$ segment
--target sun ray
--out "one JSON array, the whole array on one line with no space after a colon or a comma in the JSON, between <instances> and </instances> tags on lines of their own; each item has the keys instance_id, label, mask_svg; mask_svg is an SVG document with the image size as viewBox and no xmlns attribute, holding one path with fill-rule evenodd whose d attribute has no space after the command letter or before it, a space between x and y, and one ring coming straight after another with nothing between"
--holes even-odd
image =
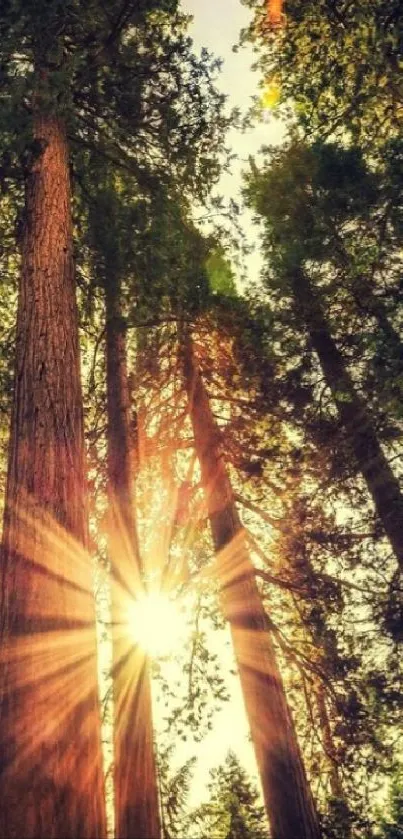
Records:
<instances>
[{"instance_id":1,"label":"sun ray","mask_svg":"<svg viewBox=\"0 0 403 839\"><path fill-rule=\"evenodd\" d=\"M185 614L172 597L160 591L152 591L136 599L130 606L127 613L128 628L134 643L138 644L146 653L153 657L164 657L172 654L185 637L187 624Z\"/></svg>"}]
</instances>

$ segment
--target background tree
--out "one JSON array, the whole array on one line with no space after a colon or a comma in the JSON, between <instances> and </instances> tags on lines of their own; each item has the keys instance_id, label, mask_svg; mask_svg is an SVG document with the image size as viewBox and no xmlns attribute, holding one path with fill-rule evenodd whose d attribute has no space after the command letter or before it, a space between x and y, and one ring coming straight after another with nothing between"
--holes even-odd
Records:
<instances>
[{"instance_id":1,"label":"background tree","mask_svg":"<svg viewBox=\"0 0 403 839\"><path fill-rule=\"evenodd\" d=\"M380 831L375 834L383 839L399 839L403 833L403 789L401 768L398 766L393 777L389 795L388 808L388 815L386 816L383 814L381 818Z\"/></svg>"},{"instance_id":2,"label":"background tree","mask_svg":"<svg viewBox=\"0 0 403 839\"><path fill-rule=\"evenodd\" d=\"M189 818L187 801L189 796L192 774L196 758L192 757L177 769L173 770L170 764L170 759L174 750L173 743L163 750L159 749L158 760L158 771L160 798L162 833L163 839L179 839L191 830L191 817Z\"/></svg>"},{"instance_id":3,"label":"background tree","mask_svg":"<svg viewBox=\"0 0 403 839\"><path fill-rule=\"evenodd\" d=\"M312 347L318 356L326 384L331 390L347 440L366 482L378 514L391 543L399 564L401 564L399 543L401 493L398 478L394 475L380 444L377 419L372 416L371 406L366 405L358 391L360 384L354 382L353 373L348 370L349 359L345 360L334 338L326 308L335 307L338 285L333 285L332 270L329 265L333 257L328 232L336 219L340 229L355 218L353 189L351 177L334 187L337 159L332 151L319 147L319 165L322 169L320 192L316 184L318 173L315 169L316 149L312 150L314 169L310 175L302 167L309 161L305 155L295 157L295 149L290 149L289 157L274 161L265 172L250 181L250 200L266 220L266 252L277 275L268 280L268 285L279 289L282 281L282 293L293 302L295 315L300 312ZM291 200L279 200L272 211L273 203L271 199L273 188L281 188L291 180L297 185ZM384 310L382 324L388 335L392 364L400 340ZM345 310L336 327L340 341L346 341L351 324ZM350 162L359 180L359 161L354 163L351 153L340 153L344 168ZM396 631L399 635L399 617L396 602L398 585L392 582L391 598L396 612ZM297 218L302 206L309 208L305 220L306 230L298 229ZM385 497L389 497L384 481L390 480L391 501L383 508ZM361 347L357 337L353 345L358 360ZM327 164L329 173L327 183L323 176ZM381 484L384 488L377 500L376 495ZM326 217L326 202L334 201L332 208L328 204ZM321 206L319 217L315 212ZM346 299L343 293L342 298L345 307ZM362 200L356 192L356 200Z\"/></svg>"},{"instance_id":4,"label":"background tree","mask_svg":"<svg viewBox=\"0 0 403 839\"><path fill-rule=\"evenodd\" d=\"M263 807L259 803L259 795L234 753L230 751L226 757L225 763L210 772L210 781L208 787L210 798L206 804L202 804L195 813L194 817L201 835L210 835L222 839L263 839L267 834Z\"/></svg>"}]
</instances>

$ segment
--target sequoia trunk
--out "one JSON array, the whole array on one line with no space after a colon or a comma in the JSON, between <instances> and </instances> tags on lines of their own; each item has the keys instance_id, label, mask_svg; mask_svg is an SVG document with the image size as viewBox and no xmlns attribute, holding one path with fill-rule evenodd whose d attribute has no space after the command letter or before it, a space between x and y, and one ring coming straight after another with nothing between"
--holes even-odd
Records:
<instances>
[{"instance_id":1,"label":"sequoia trunk","mask_svg":"<svg viewBox=\"0 0 403 839\"><path fill-rule=\"evenodd\" d=\"M221 587L221 596L223 611L230 625L234 650L241 681L245 705L262 785L265 804L273 835L277 839L319 839L320 831L314 806L276 658L267 618L256 582L253 565L248 552L230 481L220 450L219 431L215 422L201 375L196 365L191 337L185 333L182 341L184 378L197 455L199 459L208 512L217 559L217 571Z\"/></svg>"},{"instance_id":2,"label":"sequoia trunk","mask_svg":"<svg viewBox=\"0 0 403 839\"><path fill-rule=\"evenodd\" d=\"M399 484L384 454L368 409L361 397L357 394L350 376L345 367L344 360L332 337L317 294L303 271L297 271L291 280L294 296L304 318L310 337L312 345L318 356L327 385L330 389L342 423L358 466L365 480L375 508L401 568L403 568L403 498Z\"/></svg>"},{"instance_id":3,"label":"sequoia trunk","mask_svg":"<svg viewBox=\"0 0 403 839\"><path fill-rule=\"evenodd\" d=\"M68 153L63 121L54 116L37 115L34 124L35 158L26 179L26 199L17 326L15 386L11 429L1 565L0 785L0 834L3 839L61 839L94 839L105 835L105 822L97 677L95 617L90 556L87 551L87 510L77 318L73 261Z\"/></svg>"},{"instance_id":4,"label":"sequoia trunk","mask_svg":"<svg viewBox=\"0 0 403 839\"><path fill-rule=\"evenodd\" d=\"M112 567L112 612L113 634L114 734L115 821L116 835L120 839L158 839L160 832L158 798L154 750L150 677L148 660L140 648L135 646L128 632L127 612L142 589L141 568L134 503L135 477L130 401L127 372L126 337L121 315L118 282L113 279L111 269L105 289L106 305L107 389L108 421L108 461L110 508L109 549Z\"/></svg>"}]
</instances>

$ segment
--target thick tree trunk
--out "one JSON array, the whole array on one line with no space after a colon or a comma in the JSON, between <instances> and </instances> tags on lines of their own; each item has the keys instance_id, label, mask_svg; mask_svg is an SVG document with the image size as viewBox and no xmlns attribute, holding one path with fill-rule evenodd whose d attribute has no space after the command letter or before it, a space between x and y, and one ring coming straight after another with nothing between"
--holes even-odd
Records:
<instances>
[{"instance_id":1,"label":"thick tree trunk","mask_svg":"<svg viewBox=\"0 0 403 839\"><path fill-rule=\"evenodd\" d=\"M94 839L105 835L105 822L100 727L97 687L96 638L91 561L87 551L87 510L77 318L72 247L69 169L64 123L53 116L35 117L34 136L38 152L26 180L26 211L17 325L16 370L1 562L0 783L0 836L4 839Z\"/></svg>"},{"instance_id":2,"label":"thick tree trunk","mask_svg":"<svg viewBox=\"0 0 403 839\"><path fill-rule=\"evenodd\" d=\"M320 831L316 814L276 658L267 618L256 582L253 566L248 552L229 477L220 451L219 432L213 417L207 393L195 360L192 342L189 334L184 334L182 343L184 380L187 393L196 451L199 461L217 559L217 566L221 587L222 608L230 624L234 650L241 681L245 705L262 785L265 804L273 835L277 839L319 839Z\"/></svg>"},{"instance_id":3,"label":"thick tree trunk","mask_svg":"<svg viewBox=\"0 0 403 839\"><path fill-rule=\"evenodd\" d=\"M312 345L318 356L326 382L331 392L357 464L365 480L375 508L401 568L403 568L403 498L398 481L394 475L381 447L369 410L355 389L352 381L345 367L344 360L333 339L318 296L305 273L300 270L291 279L295 299L307 326Z\"/></svg>"},{"instance_id":4,"label":"thick tree trunk","mask_svg":"<svg viewBox=\"0 0 403 839\"><path fill-rule=\"evenodd\" d=\"M134 487L135 469L131 422L130 397L128 385L125 331L122 327L118 284L112 278L105 288L106 306L107 388L108 420L108 462L110 501L109 545L112 568L112 591L114 718L115 829L118 839L158 839L160 832L156 766L154 751L150 676L148 660L140 648L136 647L127 630L127 612L138 594L142 592L141 569L134 504Z\"/></svg>"}]
</instances>

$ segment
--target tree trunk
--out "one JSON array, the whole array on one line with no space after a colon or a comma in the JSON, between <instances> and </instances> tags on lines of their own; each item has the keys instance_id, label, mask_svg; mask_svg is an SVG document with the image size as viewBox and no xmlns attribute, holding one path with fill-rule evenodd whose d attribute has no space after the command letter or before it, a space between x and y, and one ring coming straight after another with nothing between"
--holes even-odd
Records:
<instances>
[{"instance_id":1,"label":"tree trunk","mask_svg":"<svg viewBox=\"0 0 403 839\"><path fill-rule=\"evenodd\" d=\"M403 568L403 499L398 481L394 475L380 445L372 419L367 407L356 391L352 381L345 367L344 361L332 337L318 297L305 273L300 270L291 279L294 296L306 324L313 347L318 356L326 382L331 392L357 464L365 480L375 508L401 568Z\"/></svg>"},{"instance_id":2,"label":"tree trunk","mask_svg":"<svg viewBox=\"0 0 403 839\"><path fill-rule=\"evenodd\" d=\"M323 750L328 760L330 789L333 797L344 801L344 792L340 776L336 753L326 703L324 687L322 683L318 683L315 693L322 739Z\"/></svg>"},{"instance_id":3,"label":"tree trunk","mask_svg":"<svg viewBox=\"0 0 403 839\"><path fill-rule=\"evenodd\" d=\"M266 809L274 839L319 839L320 831L291 716L287 703L265 612L254 574L254 570L246 545L244 533L236 507L231 485L220 450L219 431L213 417L205 387L195 361L192 340L187 332L182 341L184 379L197 454L199 461L217 560L217 572L219 576L223 611L230 624L234 650L241 681L245 705L262 785Z\"/></svg>"},{"instance_id":4,"label":"tree trunk","mask_svg":"<svg viewBox=\"0 0 403 839\"><path fill-rule=\"evenodd\" d=\"M114 691L114 738L115 820L116 836L120 839L158 839L160 835L159 810L153 735L150 672L148 660L142 650L135 645L127 630L127 612L136 597L143 591L141 562L138 544L134 502L135 472L126 353L126 338L121 315L118 284L113 278L112 270L108 272L110 280L105 286L106 308L107 383L108 426L108 462L110 505L109 549L112 567L113 677Z\"/></svg>"},{"instance_id":5,"label":"tree trunk","mask_svg":"<svg viewBox=\"0 0 403 839\"><path fill-rule=\"evenodd\" d=\"M78 336L72 244L68 152L63 122L55 116L35 115L34 138L37 153L26 179L26 200L17 327L15 385L6 492L1 575L0 776L0 834L3 839L94 839L105 835L105 821L97 676L95 617L91 563L87 550L87 509Z\"/></svg>"},{"instance_id":6,"label":"tree trunk","mask_svg":"<svg viewBox=\"0 0 403 839\"><path fill-rule=\"evenodd\" d=\"M318 683L316 687L315 694L322 739L323 748L328 761L330 790L333 801L333 819L337 820L337 826L344 839L351 839L351 814L340 774L337 758L337 751L335 747L328 713L326 705L325 690L323 683Z\"/></svg>"}]
</instances>

